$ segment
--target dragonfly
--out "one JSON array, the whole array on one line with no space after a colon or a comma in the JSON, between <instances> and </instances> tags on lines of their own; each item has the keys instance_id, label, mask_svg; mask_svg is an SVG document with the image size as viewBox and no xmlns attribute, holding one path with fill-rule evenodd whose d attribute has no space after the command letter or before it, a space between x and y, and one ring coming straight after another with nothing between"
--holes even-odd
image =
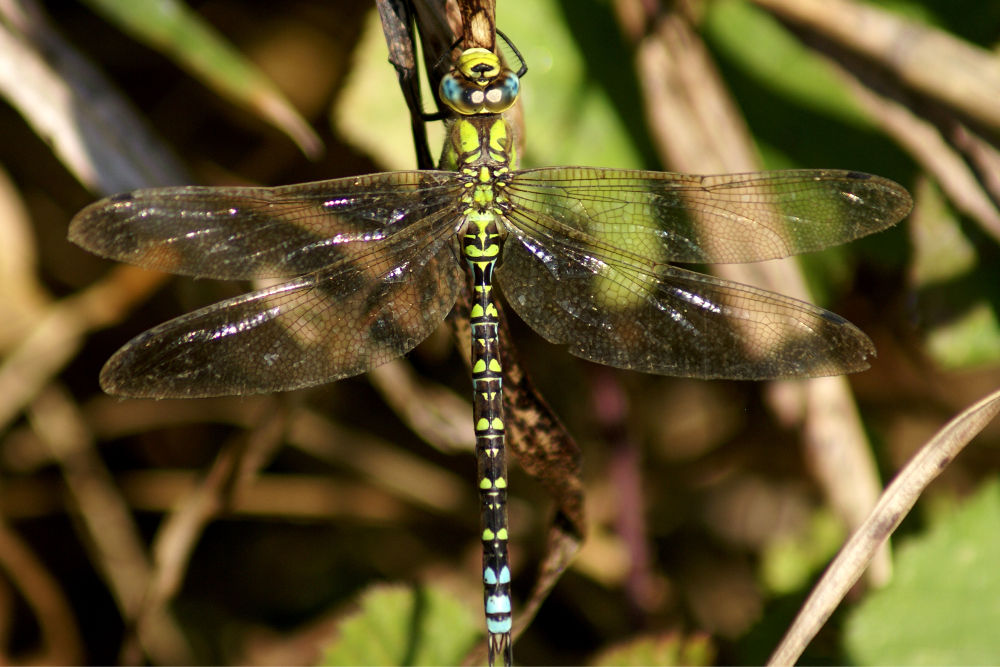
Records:
<instances>
[{"instance_id":1,"label":"dragonfly","mask_svg":"<svg viewBox=\"0 0 1000 667\"><path fill-rule=\"evenodd\" d=\"M842 374L866 369L874 348L868 337L847 320L822 308L775 293L714 277L679 265L754 262L819 250L889 228L908 214L912 202L905 188L880 176L845 170L801 170L703 176L662 172L583 167L518 168L512 130L503 115L517 100L526 66L515 71L490 49L464 49L438 87L438 96L451 113L440 169L381 173L277 187L175 187L132 191L95 202L74 216L68 238L85 249L114 260L188 276L229 280L278 279L276 284L182 315L137 336L114 354L101 371L100 384L107 393L130 397L198 397L268 393L302 388L364 373L409 352L441 325L462 290L471 287L473 417L481 511L484 599L489 664L512 662L511 570L507 550L507 470L496 286L519 317L543 337L586 360L623 369L671 376L757 380Z\"/></svg>"}]
</instances>

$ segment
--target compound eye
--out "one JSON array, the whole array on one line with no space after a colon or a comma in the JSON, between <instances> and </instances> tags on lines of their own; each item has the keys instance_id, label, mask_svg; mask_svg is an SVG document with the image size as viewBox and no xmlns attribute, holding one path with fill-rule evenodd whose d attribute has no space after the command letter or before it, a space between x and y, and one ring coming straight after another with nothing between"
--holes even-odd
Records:
<instances>
[{"instance_id":1,"label":"compound eye","mask_svg":"<svg viewBox=\"0 0 1000 667\"><path fill-rule=\"evenodd\" d=\"M514 103L519 93L519 77L508 69L497 81L485 89L485 106L487 110L493 113L500 113L510 108Z\"/></svg>"},{"instance_id":2,"label":"compound eye","mask_svg":"<svg viewBox=\"0 0 1000 667\"><path fill-rule=\"evenodd\" d=\"M473 115L482 111L486 97L486 92L480 87L464 82L451 72L442 78L439 88L440 97L445 104L458 113L464 115Z\"/></svg>"}]
</instances>

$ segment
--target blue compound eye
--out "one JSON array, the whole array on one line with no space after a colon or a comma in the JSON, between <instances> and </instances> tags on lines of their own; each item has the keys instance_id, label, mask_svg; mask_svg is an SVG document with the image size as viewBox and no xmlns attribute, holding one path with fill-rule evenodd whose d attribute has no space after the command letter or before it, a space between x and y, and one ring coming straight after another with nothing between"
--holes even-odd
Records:
<instances>
[{"instance_id":1,"label":"blue compound eye","mask_svg":"<svg viewBox=\"0 0 1000 667\"><path fill-rule=\"evenodd\" d=\"M481 48L474 48L464 51L454 70L443 77L439 87L439 95L442 102L457 113L464 115L503 112L513 105L519 92L519 76L507 68L503 68L498 57L491 52Z\"/></svg>"},{"instance_id":2,"label":"blue compound eye","mask_svg":"<svg viewBox=\"0 0 1000 667\"><path fill-rule=\"evenodd\" d=\"M508 69L497 81L485 89L485 106L488 111L494 113L499 113L505 111L513 105L519 93L519 77Z\"/></svg>"},{"instance_id":3,"label":"blue compound eye","mask_svg":"<svg viewBox=\"0 0 1000 667\"><path fill-rule=\"evenodd\" d=\"M459 114L471 115L482 112L486 98L486 92L480 87L461 80L451 72L442 78L439 88L440 97L444 103Z\"/></svg>"}]
</instances>

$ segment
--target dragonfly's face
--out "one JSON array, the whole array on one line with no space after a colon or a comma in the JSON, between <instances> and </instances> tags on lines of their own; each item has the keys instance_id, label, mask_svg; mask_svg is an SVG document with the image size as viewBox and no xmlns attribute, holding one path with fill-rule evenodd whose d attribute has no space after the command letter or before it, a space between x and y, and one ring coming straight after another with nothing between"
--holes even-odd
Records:
<instances>
[{"instance_id":1,"label":"dragonfly's face","mask_svg":"<svg viewBox=\"0 0 1000 667\"><path fill-rule=\"evenodd\" d=\"M452 72L444 76L439 87L439 94L442 100L449 108L462 115L471 115L489 113L502 113L513 105L519 92L519 78L514 72L502 65L500 60L494 53L482 48L472 48L463 52Z\"/></svg>"}]
</instances>

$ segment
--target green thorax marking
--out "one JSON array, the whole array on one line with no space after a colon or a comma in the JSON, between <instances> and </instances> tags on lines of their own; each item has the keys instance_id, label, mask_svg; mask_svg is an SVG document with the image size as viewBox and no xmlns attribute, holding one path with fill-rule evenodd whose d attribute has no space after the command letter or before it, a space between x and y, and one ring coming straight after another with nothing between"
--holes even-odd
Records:
<instances>
[{"instance_id":1,"label":"green thorax marking","mask_svg":"<svg viewBox=\"0 0 1000 667\"><path fill-rule=\"evenodd\" d=\"M468 174L475 170L477 180L482 180L479 174L481 167L485 167L500 175L516 169L516 153L511 128L500 114L480 114L469 116L461 116L451 120L448 129L448 138L445 144L440 164L441 169L460 171Z\"/></svg>"},{"instance_id":2,"label":"green thorax marking","mask_svg":"<svg viewBox=\"0 0 1000 667\"><path fill-rule=\"evenodd\" d=\"M504 190L508 174L515 168L515 156L512 147L512 137L509 126L499 114L479 114L457 117L451 124L441 163L442 168L458 171L462 176L466 190L462 198L466 223L463 247L466 258L471 262L495 262L499 254L499 245L505 233L501 219L501 212L506 201Z\"/></svg>"}]
</instances>

